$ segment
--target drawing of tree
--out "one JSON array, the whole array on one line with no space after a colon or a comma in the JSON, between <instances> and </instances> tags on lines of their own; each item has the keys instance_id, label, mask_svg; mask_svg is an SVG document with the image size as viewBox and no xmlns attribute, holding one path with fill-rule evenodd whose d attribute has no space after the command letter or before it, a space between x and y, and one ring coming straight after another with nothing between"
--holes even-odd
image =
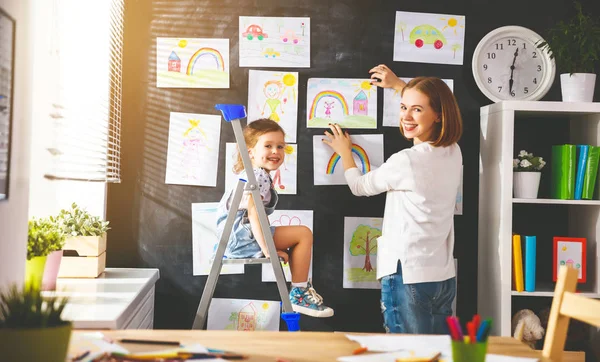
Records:
<instances>
[{"instance_id":1,"label":"drawing of tree","mask_svg":"<svg viewBox=\"0 0 600 362\"><path fill-rule=\"evenodd\" d=\"M362 270L369 272L374 270L371 263L370 256L377 253L377 238L382 235L380 229L373 228L367 225L359 225L354 232L349 246L351 255L354 256L365 255L365 261Z\"/></svg>"},{"instance_id":2,"label":"drawing of tree","mask_svg":"<svg viewBox=\"0 0 600 362\"><path fill-rule=\"evenodd\" d=\"M461 44L457 43L456 43L452 45L451 48L453 51L453 59L455 59L456 55L456 51L462 49L462 48Z\"/></svg>"},{"instance_id":3,"label":"drawing of tree","mask_svg":"<svg viewBox=\"0 0 600 362\"><path fill-rule=\"evenodd\" d=\"M407 24L403 22L399 22L397 26L397 31L401 32L402 40L404 43L404 30L406 30Z\"/></svg>"}]
</instances>

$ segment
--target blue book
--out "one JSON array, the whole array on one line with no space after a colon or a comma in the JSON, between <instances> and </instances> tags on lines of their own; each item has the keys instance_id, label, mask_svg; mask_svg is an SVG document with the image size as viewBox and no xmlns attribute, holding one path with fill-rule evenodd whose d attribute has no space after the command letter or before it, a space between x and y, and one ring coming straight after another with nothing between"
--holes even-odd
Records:
<instances>
[{"instance_id":1,"label":"blue book","mask_svg":"<svg viewBox=\"0 0 600 362\"><path fill-rule=\"evenodd\" d=\"M577 145L577 166L575 187L574 198L576 200L581 200L582 196L583 186L588 155L589 145Z\"/></svg>"},{"instance_id":2,"label":"blue book","mask_svg":"<svg viewBox=\"0 0 600 362\"><path fill-rule=\"evenodd\" d=\"M530 292L535 292L536 276L536 236L525 236L525 264L525 291Z\"/></svg>"}]
</instances>

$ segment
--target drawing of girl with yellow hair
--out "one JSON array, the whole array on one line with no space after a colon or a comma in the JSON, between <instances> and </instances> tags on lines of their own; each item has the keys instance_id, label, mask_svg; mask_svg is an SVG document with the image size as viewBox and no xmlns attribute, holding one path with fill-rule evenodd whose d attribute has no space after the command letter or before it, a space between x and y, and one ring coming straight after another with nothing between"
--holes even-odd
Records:
<instances>
[{"instance_id":1,"label":"drawing of girl with yellow hair","mask_svg":"<svg viewBox=\"0 0 600 362\"><path fill-rule=\"evenodd\" d=\"M203 147L209 150L208 146L206 133L199 127L200 120L193 119L189 119L190 126L183 134L183 142L181 151L182 155L182 165L184 169L184 178L196 178L201 172L201 161L200 152Z\"/></svg>"},{"instance_id":2,"label":"drawing of girl with yellow hair","mask_svg":"<svg viewBox=\"0 0 600 362\"><path fill-rule=\"evenodd\" d=\"M282 107L280 98L283 92L283 85L280 81L270 80L265 83L263 91L267 99L264 104L261 115L265 115L265 109L268 104L271 112L268 118L277 122L279 122L280 118L276 111L277 107L281 110L281 114L285 113L284 112Z\"/></svg>"}]
</instances>

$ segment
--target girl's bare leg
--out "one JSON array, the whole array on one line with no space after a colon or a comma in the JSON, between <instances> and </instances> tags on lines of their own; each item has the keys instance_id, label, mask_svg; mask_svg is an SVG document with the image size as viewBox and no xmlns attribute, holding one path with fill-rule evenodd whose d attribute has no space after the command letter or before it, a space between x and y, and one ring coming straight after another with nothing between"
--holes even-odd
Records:
<instances>
[{"instance_id":1,"label":"girl's bare leg","mask_svg":"<svg viewBox=\"0 0 600 362\"><path fill-rule=\"evenodd\" d=\"M302 225L297 226L279 226L275 228L274 239L275 245L277 250L286 250L291 248L290 265L293 283L300 283L308 281L308 273L309 269L313 243L313 235L310 229Z\"/></svg>"}]
</instances>

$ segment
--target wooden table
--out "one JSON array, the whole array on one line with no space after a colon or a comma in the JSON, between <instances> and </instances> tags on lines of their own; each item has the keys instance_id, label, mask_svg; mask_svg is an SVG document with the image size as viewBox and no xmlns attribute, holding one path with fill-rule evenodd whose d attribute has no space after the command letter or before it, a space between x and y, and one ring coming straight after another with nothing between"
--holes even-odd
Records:
<instances>
[{"instance_id":1,"label":"wooden table","mask_svg":"<svg viewBox=\"0 0 600 362\"><path fill-rule=\"evenodd\" d=\"M178 341L183 344L198 343L210 348L226 350L250 356L247 361L264 361L275 362L279 357L291 362L316 362L335 361L338 357L351 355L354 350L360 346L356 343L347 339L344 333L318 332L261 332L174 330L112 330L103 332L106 336L115 340L123 338ZM541 351L534 351L524 344L510 337L490 337L490 342L488 348L489 353L522 357L541 358ZM127 344L126 348L132 352L150 351L169 348L165 346L139 345ZM584 352L565 352L563 362L584 362ZM81 333L81 330L73 333Z\"/></svg>"}]
</instances>

